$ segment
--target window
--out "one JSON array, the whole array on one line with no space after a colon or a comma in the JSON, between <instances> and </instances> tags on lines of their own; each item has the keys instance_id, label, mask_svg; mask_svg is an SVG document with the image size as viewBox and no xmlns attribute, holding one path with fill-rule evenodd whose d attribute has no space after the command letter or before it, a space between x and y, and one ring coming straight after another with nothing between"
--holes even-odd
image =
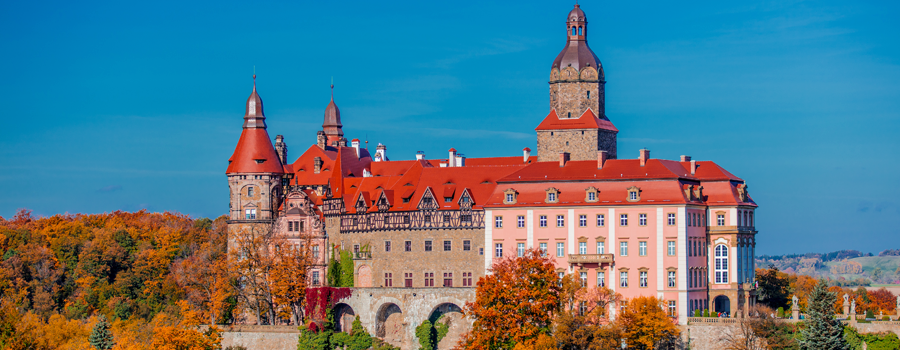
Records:
<instances>
[{"instance_id":1,"label":"window","mask_svg":"<svg viewBox=\"0 0 900 350\"><path fill-rule=\"evenodd\" d=\"M423 275L425 275L425 279L424 284L425 287L433 287L434 285L434 273L432 272L427 272Z\"/></svg>"},{"instance_id":2,"label":"window","mask_svg":"<svg viewBox=\"0 0 900 350\"><path fill-rule=\"evenodd\" d=\"M558 276L559 281L560 279L560 284L561 286L561 281L564 277L564 272L558 272L557 274Z\"/></svg>"},{"instance_id":3,"label":"window","mask_svg":"<svg viewBox=\"0 0 900 350\"><path fill-rule=\"evenodd\" d=\"M674 213L668 213L667 216L668 220L667 224L671 226L676 224L676 214Z\"/></svg>"},{"instance_id":4,"label":"window","mask_svg":"<svg viewBox=\"0 0 900 350\"><path fill-rule=\"evenodd\" d=\"M597 201L596 192L588 192L588 201Z\"/></svg>"},{"instance_id":5,"label":"window","mask_svg":"<svg viewBox=\"0 0 900 350\"><path fill-rule=\"evenodd\" d=\"M579 215L579 227L586 227L587 225L587 216L585 215Z\"/></svg>"},{"instance_id":6,"label":"window","mask_svg":"<svg viewBox=\"0 0 900 350\"><path fill-rule=\"evenodd\" d=\"M724 214L717 214L717 225L720 226L724 226L725 224L725 218Z\"/></svg>"},{"instance_id":7,"label":"window","mask_svg":"<svg viewBox=\"0 0 900 350\"><path fill-rule=\"evenodd\" d=\"M597 272L597 286L602 287L606 286L605 285L605 272Z\"/></svg>"},{"instance_id":8,"label":"window","mask_svg":"<svg viewBox=\"0 0 900 350\"><path fill-rule=\"evenodd\" d=\"M404 251L409 252L411 251L412 246L412 242L410 241L405 241L404 244Z\"/></svg>"},{"instance_id":9,"label":"window","mask_svg":"<svg viewBox=\"0 0 900 350\"><path fill-rule=\"evenodd\" d=\"M749 214L749 224L751 227L754 226L753 223L753 214L755 213L751 212Z\"/></svg>"},{"instance_id":10,"label":"window","mask_svg":"<svg viewBox=\"0 0 900 350\"><path fill-rule=\"evenodd\" d=\"M587 272L580 272L580 278L582 288L587 286Z\"/></svg>"},{"instance_id":11,"label":"window","mask_svg":"<svg viewBox=\"0 0 900 350\"><path fill-rule=\"evenodd\" d=\"M643 214L639 214L639 225L642 226L646 226L647 224L647 214L641 213Z\"/></svg>"},{"instance_id":12,"label":"window","mask_svg":"<svg viewBox=\"0 0 900 350\"><path fill-rule=\"evenodd\" d=\"M510 202L508 203L514 202L514 194L512 193L507 193L506 196L506 202Z\"/></svg>"},{"instance_id":13,"label":"window","mask_svg":"<svg viewBox=\"0 0 900 350\"><path fill-rule=\"evenodd\" d=\"M412 273L404 273L404 287L409 288L413 287Z\"/></svg>"},{"instance_id":14,"label":"window","mask_svg":"<svg viewBox=\"0 0 900 350\"><path fill-rule=\"evenodd\" d=\"M451 220L451 216L448 214L444 214L443 217L443 221L445 224L449 224Z\"/></svg>"},{"instance_id":15,"label":"window","mask_svg":"<svg viewBox=\"0 0 900 350\"><path fill-rule=\"evenodd\" d=\"M648 285L648 272L646 271L640 271L639 274L639 286L642 287L647 287Z\"/></svg>"},{"instance_id":16,"label":"window","mask_svg":"<svg viewBox=\"0 0 900 350\"><path fill-rule=\"evenodd\" d=\"M503 247L502 243L496 243L495 246L495 257L500 258L503 256Z\"/></svg>"},{"instance_id":17,"label":"window","mask_svg":"<svg viewBox=\"0 0 900 350\"><path fill-rule=\"evenodd\" d=\"M597 226L605 226L605 215L603 214L597 214L596 218L597 220Z\"/></svg>"},{"instance_id":18,"label":"window","mask_svg":"<svg viewBox=\"0 0 900 350\"><path fill-rule=\"evenodd\" d=\"M585 92L587 93L586 96L587 99L590 99L590 91Z\"/></svg>"},{"instance_id":19,"label":"window","mask_svg":"<svg viewBox=\"0 0 900 350\"><path fill-rule=\"evenodd\" d=\"M318 286L320 283L320 278L319 271L313 271L312 274L312 285L314 286Z\"/></svg>"},{"instance_id":20,"label":"window","mask_svg":"<svg viewBox=\"0 0 900 350\"><path fill-rule=\"evenodd\" d=\"M443 243L444 252L445 251L451 251L452 249L452 241L446 240Z\"/></svg>"},{"instance_id":21,"label":"window","mask_svg":"<svg viewBox=\"0 0 900 350\"><path fill-rule=\"evenodd\" d=\"M543 228L546 227L547 227L547 216L545 215L541 215L539 218L539 226Z\"/></svg>"},{"instance_id":22,"label":"window","mask_svg":"<svg viewBox=\"0 0 900 350\"><path fill-rule=\"evenodd\" d=\"M470 272L463 272L463 287L471 287L473 286L472 281L472 273Z\"/></svg>"},{"instance_id":23,"label":"window","mask_svg":"<svg viewBox=\"0 0 900 350\"><path fill-rule=\"evenodd\" d=\"M620 241L620 256L627 256L628 254L628 242L626 241Z\"/></svg>"},{"instance_id":24,"label":"window","mask_svg":"<svg viewBox=\"0 0 900 350\"><path fill-rule=\"evenodd\" d=\"M297 229L297 231L302 232L304 231L304 222L295 222L295 229Z\"/></svg>"},{"instance_id":25,"label":"window","mask_svg":"<svg viewBox=\"0 0 900 350\"><path fill-rule=\"evenodd\" d=\"M676 271L668 271L668 287L672 288L676 287Z\"/></svg>"},{"instance_id":26,"label":"window","mask_svg":"<svg viewBox=\"0 0 900 350\"><path fill-rule=\"evenodd\" d=\"M547 243L545 242L540 242L539 245L541 251L541 255L544 256L548 255L547 254Z\"/></svg>"},{"instance_id":27,"label":"window","mask_svg":"<svg viewBox=\"0 0 900 350\"><path fill-rule=\"evenodd\" d=\"M390 252L391 250L391 241L385 241L385 252Z\"/></svg>"},{"instance_id":28,"label":"window","mask_svg":"<svg viewBox=\"0 0 900 350\"><path fill-rule=\"evenodd\" d=\"M254 188L252 187L248 187L248 197L253 197L254 195Z\"/></svg>"},{"instance_id":29,"label":"window","mask_svg":"<svg viewBox=\"0 0 900 350\"><path fill-rule=\"evenodd\" d=\"M402 198L402 202L404 203L408 203L410 202L410 198Z\"/></svg>"},{"instance_id":30,"label":"window","mask_svg":"<svg viewBox=\"0 0 900 350\"><path fill-rule=\"evenodd\" d=\"M520 228L524 228L525 226L525 217L523 216L517 216L517 227Z\"/></svg>"},{"instance_id":31,"label":"window","mask_svg":"<svg viewBox=\"0 0 900 350\"><path fill-rule=\"evenodd\" d=\"M444 197L444 201L447 203L452 202L453 197Z\"/></svg>"},{"instance_id":32,"label":"window","mask_svg":"<svg viewBox=\"0 0 900 350\"><path fill-rule=\"evenodd\" d=\"M587 254L587 242L579 242L579 254Z\"/></svg>"},{"instance_id":33,"label":"window","mask_svg":"<svg viewBox=\"0 0 900 350\"><path fill-rule=\"evenodd\" d=\"M596 254L605 254L605 242L599 241L600 242L596 242Z\"/></svg>"},{"instance_id":34,"label":"window","mask_svg":"<svg viewBox=\"0 0 900 350\"><path fill-rule=\"evenodd\" d=\"M548 202L556 202L556 193L552 192L549 192L548 195Z\"/></svg>"},{"instance_id":35,"label":"window","mask_svg":"<svg viewBox=\"0 0 900 350\"><path fill-rule=\"evenodd\" d=\"M668 256L675 256L676 254L676 242L674 241L668 241L667 244L667 252Z\"/></svg>"},{"instance_id":36,"label":"window","mask_svg":"<svg viewBox=\"0 0 900 350\"><path fill-rule=\"evenodd\" d=\"M628 272L626 271L621 271L620 274L620 287L624 287L622 288L628 287Z\"/></svg>"},{"instance_id":37,"label":"window","mask_svg":"<svg viewBox=\"0 0 900 350\"><path fill-rule=\"evenodd\" d=\"M315 246L312 246L313 257L314 259L318 259L319 257L319 246L317 245L313 245Z\"/></svg>"},{"instance_id":38,"label":"window","mask_svg":"<svg viewBox=\"0 0 900 350\"><path fill-rule=\"evenodd\" d=\"M645 241L640 241L639 244L639 256L647 256L647 242Z\"/></svg>"},{"instance_id":39,"label":"window","mask_svg":"<svg viewBox=\"0 0 900 350\"><path fill-rule=\"evenodd\" d=\"M502 228L503 224L503 220L502 216L495 216L495 228Z\"/></svg>"},{"instance_id":40,"label":"window","mask_svg":"<svg viewBox=\"0 0 900 350\"><path fill-rule=\"evenodd\" d=\"M557 242L557 254L556 252L557 257L564 257L565 243L561 242Z\"/></svg>"},{"instance_id":41,"label":"window","mask_svg":"<svg viewBox=\"0 0 900 350\"><path fill-rule=\"evenodd\" d=\"M290 232L294 231L293 226L294 222L293 221L289 221L288 224L288 231Z\"/></svg>"},{"instance_id":42,"label":"window","mask_svg":"<svg viewBox=\"0 0 900 350\"><path fill-rule=\"evenodd\" d=\"M629 194L629 200L630 200L634 201L638 199L638 195L637 191L630 191Z\"/></svg>"},{"instance_id":43,"label":"window","mask_svg":"<svg viewBox=\"0 0 900 350\"><path fill-rule=\"evenodd\" d=\"M452 287L453 283L453 279L452 272L446 272L442 275L444 275L443 284L444 287Z\"/></svg>"},{"instance_id":44,"label":"window","mask_svg":"<svg viewBox=\"0 0 900 350\"><path fill-rule=\"evenodd\" d=\"M485 248L481 247L479 249L479 255L484 255L484 249Z\"/></svg>"},{"instance_id":45,"label":"window","mask_svg":"<svg viewBox=\"0 0 900 350\"><path fill-rule=\"evenodd\" d=\"M626 214L621 214L620 217L620 226L627 226L628 224L628 215Z\"/></svg>"},{"instance_id":46,"label":"window","mask_svg":"<svg viewBox=\"0 0 900 350\"><path fill-rule=\"evenodd\" d=\"M385 273L384 276L384 287L392 287L392 273Z\"/></svg>"},{"instance_id":47,"label":"window","mask_svg":"<svg viewBox=\"0 0 900 350\"><path fill-rule=\"evenodd\" d=\"M358 256L359 254L360 248L359 244L355 244L353 247L353 251L355 256Z\"/></svg>"},{"instance_id":48,"label":"window","mask_svg":"<svg viewBox=\"0 0 900 350\"><path fill-rule=\"evenodd\" d=\"M245 216L247 220L255 220L256 218L256 209L246 209L245 212Z\"/></svg>"},{"instance_id":49,"label":"window","mask_svg":"<svg viewBox=\"0 0 900 350\"><path fill-rule=\"evenodd\" d=\"M677 316L676 313L677 308L676 307L676 301L672 300L668 301L668 311L667 309L668 316L673 317Z\"/></svg>"},{"instance_id":50,"label":"window","mask_svg":"<svg viewBox=\"0 0 900 350\"><path fill-rule=\"evenodd\" d=\"M470 251L471 249L471 241L467 240L464 240L463 243L463 251Z\"/></svg>"},{"instance_id":51,"label":"window","mask_svg":"<svg viewBox=\"0 0 900 350\"><path fill-rule=\"evenodd\" d=\"M525 248L525 243L517 243L517 256L520 257L524 256Z\"/></svg>"},{"instance_id":52,"label":"window","mask_svg":"<svg viewBox=\"0 0 900 350\"><path fill-rule=\"evenodd\" d=\"M556 223L557 227L564 227L565 225L565 216L563 215L557 215L557 218Z\"/></svg>"},{"instance_id":53,"label":"window","mask_svg":"<svg viewBox=\"0 0 900 350\"><path fill-rule=\"evenodd\" d=\"M424 251L428 252L432 251L432 241L428 240L427 239L424 243Z\"/></svg>"},{"instance_id":54,"label":"window","mask_svg":"<svg viewBox=\"0 0 900 350\"><path fill-rule=\"evenodd\" d=\"M728 246L721 244L716 246L715 251L715 280L717 284L728 283Z\"/></svg>"}]
</instances>

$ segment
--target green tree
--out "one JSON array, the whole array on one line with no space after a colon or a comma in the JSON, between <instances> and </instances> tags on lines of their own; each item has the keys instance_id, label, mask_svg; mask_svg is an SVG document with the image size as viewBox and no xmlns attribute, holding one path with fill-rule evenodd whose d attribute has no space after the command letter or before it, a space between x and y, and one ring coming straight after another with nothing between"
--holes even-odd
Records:
<instances>
[{"instance_id":1,"label":"green tree","mask_svg":"<svg viewBox=\"0 0 900 350\"><path fill-rule=\"evenodd\" d=\"M353 279L354 273L354 264L351 255L349 251L342 251L340 255L340 287L354 287L354 283Z\"/></svg>"},{"instance_id":2,"label":"green tree","mask_svg":"<svg viewBox=\"0 0 900 350\"><path fill-rule=\"evenodd\" d=\"M844 328L840 321L834 319L833 314L833 306L837 299L835 294L827 290L827 283L821 279L809 295L809 299L807 309L806 327L801 331L803 338L800 342L801 349L810 350L841 350L850 349L844 337Z\"/></svg>"},{"instance_id":3,"label":"green tree","mask_svg":"<svg viewBox=\"0 0 900 350\"><path fill-rule=\"evenodd\" d=\"M770 265L769 269L758 269L756 273L756 278L758 283L757 294L757 300L762 303L772 308L786 307L788 299L789 280L787 275L781 272L775 267Z\"/></svg>"},{"instance_id":4,"label":"green tree","mask_svg":"<svg viewBox=\"0 0 900 350\"><path fill-rule=\"evenodd\" d=\"M95 349L102 350L109 350L115 345L112 333L110 330L110 324L104 315L100 315L97 322L94 326L89 338L89 342Z\"/></svg>"}]
</instances>

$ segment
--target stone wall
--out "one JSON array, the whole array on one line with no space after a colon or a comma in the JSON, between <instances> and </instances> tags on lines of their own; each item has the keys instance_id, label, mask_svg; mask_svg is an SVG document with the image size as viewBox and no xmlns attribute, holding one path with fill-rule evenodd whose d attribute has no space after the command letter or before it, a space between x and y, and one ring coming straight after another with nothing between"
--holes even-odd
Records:
<instances>
[{"instance_id":1,"label":"stone wall","mask_svg":"<svg viewBox=\"0 0 900 350\"><path fill-rule=\"evenodd\" d=\"M570 155L569 160L596 160L598 156L596 151L603 150L608 152L609 159L617 159L617 137L615 132L598 129L574 129L572 130L545 130L537 131L537 151L538 161L558 161L560 152L568 152Z\"/></svg>"},{"instance_id":2,"label":"stone wall","mask_svg":"<svg viewBox=\"0 0 900 350\"><path fill-rule=\"evenodd\" d=\"M222 335L222 347L225 348L229 346L243 346L250 350L297 350L299 333L297 326L226 326Z\"/></svg>"}]
</instances>

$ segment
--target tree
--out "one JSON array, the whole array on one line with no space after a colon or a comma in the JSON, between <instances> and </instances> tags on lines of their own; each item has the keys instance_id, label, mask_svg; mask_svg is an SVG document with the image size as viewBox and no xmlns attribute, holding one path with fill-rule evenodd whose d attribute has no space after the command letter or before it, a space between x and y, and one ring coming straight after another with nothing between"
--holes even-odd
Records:
<instances>
[{"instance_id":1,"label":"tree","mask_svg":"<svg viewBox=\"0 0 900 350\"><path fill-rule=\"evenodd\" d=\"M841 350L848 349L848 345L844 338L843 326L840 321L833 319L833 306L837 297L832 293L827 291L827 283L822 279L812 291L809 296L809 303L807 309L806 327L802 331L803 338L800 342L801 349L810 350Z\"/></svg>"},{"instance_id":2,"label":"tree","mask_svg":"<svg viewBox=\"0 0 900 350\"><path fill-rule=\"evenodd\" d=\"M772 308L787 307L789 282L786 274L779 272L775 266L770 265L769 269L757 269L756 274L756 279L758 283L757 294L757 300L762 303Z\"/></svg>"},{"instance_id":3,"label":"tree","mask_svg":"<svg viewBox=\"0 0 900 350\"><path fill-rule=\"evenodd\" d=\"M560 304L560 287L553 262L549 257L543 256L539 249L530 249L521 257L506 257L493 264L491 274L480 279L477 284L475 301L466 304L466 313L474 319L473 329L464 338L461 343L467 349L511 349L519 343L534 341L540 334L549 335L553 316L559 310Z\"/></svg>"},{"instance_id":4,"label":"tree","mask_svg":"<svg viewBox=\"0 0 900 350\"><path fill-rule=\"evenodd\" d=\"M639 296L630 300L620 315L619 321L628 346L637 349L656 349L664 343L674 340L680 333L672 320L668 317L663 309L663 301L654 297Z\"/></svg>"},{"instance_id":5,"label":"tree","mask_svg":"<svg viewBox=\"0 0 900 350\"><path fill-rule=\"evenodd\" d=\"M279 317L290 320L291 324L302 324L302 305L305 297L307 285L307 271L312 262L311 241L307 235L304 242L297 246L292 245L280 238L274 238L273 243L280 249L276 249L271 271L269 275L273 293L273 299Z\"/></svg>"},{"instance_id":6,"label":"tree","mask_svg":"<svg viewBox=\"0 0 900 350\"><path fill-rule=\"evenodd\" d=\"M95 349L102 350L111 350L115 344L112 333L110 330L110 324L104 315L100 315L97 322L94 326L89 338L89 342Z\"/></svg>"}]
</instances>

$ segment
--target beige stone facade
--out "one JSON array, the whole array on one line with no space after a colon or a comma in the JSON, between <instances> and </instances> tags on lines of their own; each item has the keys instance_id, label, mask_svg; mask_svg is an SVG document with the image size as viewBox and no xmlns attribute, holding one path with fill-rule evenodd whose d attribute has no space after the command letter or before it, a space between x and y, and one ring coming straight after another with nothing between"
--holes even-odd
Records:
<instances>
[{"instance_id":1,"label":"beige stone facade","mask_svg":"<svg viewBox=\"0 0 900 350\"><path fill-rule=\"evenodd\" d=\"M550 84L550 108L556 110L560 118L578 118L590 107L599 118L605 116L605 82L598 80L596 70L591 67L583 68L580 77L573 67L568 67L562 70L564 76L560 78L556 69L552 69Z\"/></svg>"},{"instance_id":2,"label":"beige stone facade","mask_svg":"<svg viewBox=\"0 0 900 350\"><path fill-rule=\"evenodd\" d=\"M569 153L569 160L596 160L598 150L606 150L611 160L615 158L617 148L616 133L607 130L599 129L575 129L573 130L541 130L537 131L538 161L557 161L561 152L565 152Z\"/></svg>"}]
</instances>

